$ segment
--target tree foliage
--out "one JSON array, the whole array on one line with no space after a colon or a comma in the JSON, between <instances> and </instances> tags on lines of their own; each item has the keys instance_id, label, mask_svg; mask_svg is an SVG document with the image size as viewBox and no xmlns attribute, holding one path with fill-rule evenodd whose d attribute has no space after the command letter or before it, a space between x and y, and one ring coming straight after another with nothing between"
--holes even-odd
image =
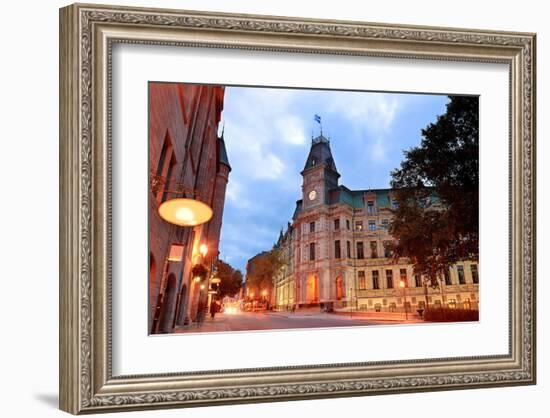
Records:
<instances>
[{"instance_id":1,"label":"tree foliage","mask_svg":"<svg viewBox=\"0 0 550 418\"><path fill-rule=\"evenodd\" d=\"M243 276L241 270L235 269L230 265L220 260L216 262L217 275L221 280L218 288L220 297L229 296L233 297L238 293L242 286L243 282Z\"/></svg>"},{"instance_id":2,"label":"tree foliage","mask_svg":"<svg viewBox=\"0 0 550 418\"><path fill-rule=\"evenodd\" d=\"M467 258L477 259L478 255L479 162L478 97L452 96L447 104L446 112L421 131L422 137L421 144L406 151L400 167L392 172L392 185L398 205L394 212L394 218L390 227L390 231L398 241L393 254L397 257L409 257L414 265L415 272L426 275L433 286L437 286L437 278L456 261Z\"/></svg>"},{"instance_id":3,"label":"tree foliage","mask_svg":"<svg viewBox=\"0 0 550 418\"><path fill-rule=\"evenodd\" d=\"M259 291L265 289L271 288L273 283L273 278L279 269L282 267L283 263L281 252L278 248L273 248L273 249L258 255L251 260L247 271L246 284L249 289L255 288Z\"/></svg>"}]
</instances>

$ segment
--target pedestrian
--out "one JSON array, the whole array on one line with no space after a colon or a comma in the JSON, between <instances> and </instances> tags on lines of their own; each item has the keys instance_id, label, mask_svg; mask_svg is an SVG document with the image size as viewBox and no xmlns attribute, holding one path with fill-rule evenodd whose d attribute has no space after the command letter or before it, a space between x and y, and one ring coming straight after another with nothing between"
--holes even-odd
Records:
<instances>
[{"instance_id":1,"label":"pedestrian","mask_svg":"<svg viewBox=\"0 0 550 418\"><path fill-rule=\"evenodd\" d=\"M211 319L214 319L216 313L219 309L219 302L216 300L211 301L210 310Z\"/></svg>"},{"instance_id":2,"label":"pedestrian","mask_svg":"<svg viewBox=\"0 0 550 418\"><path fill-rule=\"evenodd\" d=\"M197 314L196 318L197 326L201 326L204 320L206 306L202 301L198 303Z\"/></svg>"}]
</instances>

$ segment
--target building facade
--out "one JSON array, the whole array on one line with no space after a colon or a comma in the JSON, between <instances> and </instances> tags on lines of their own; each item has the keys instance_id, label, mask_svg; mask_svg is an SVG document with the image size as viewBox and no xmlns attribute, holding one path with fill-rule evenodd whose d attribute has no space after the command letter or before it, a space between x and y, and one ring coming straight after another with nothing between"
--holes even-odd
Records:
<instances>
[{"instance_id":1,"label":"building facade","mask_svg":"<svg viewBox=\"0 0 550 418\"><path fill-rule=\"evenodd\" d=\"M311 148L303 171L302 196L297 202L292 221L280 236L276 245L285 261L283 267L274 277L275 303L278 309L314 307L370 311L415 311L430 306L446 306L454 308L478 309L479 291L479 271L477 262L467 261L457 263L441 278L439 288L435 289L425 285L425 278L414 274L413 268L408 259L393 260L391 249L395 239L389 233L392 211L396 204L391 189L361 190L350 190L339 182L340 175L337 170L328 139L321 135L312 140ZM439 205L437 197L433 195L425 205Z\"/></svg>"},{"instance_id":2,"label":"building facade","mask_svg":"<svg viewBox=\"0 0 550 418\"><path fill-rule=\"evenodd\" d=\"M217 258L226 187L230 170L223 135L218 136L218 127L223 106L224 96L224 87L168 83L149 83L149 165L150 169L149 210L149 326L151 333L172 332L175 327L187 324L196 319L198 307L207 299L208 283L192 280L193 265L201 264L210 269L213 261ZM195 198L208 204L213 210L213 217L208 223L194 227L179 227L164 221L158 214L159 205L166 200L175 197ZM209 251L204 258L199 250L203 243Z\"/></svg>"}]
</instances>

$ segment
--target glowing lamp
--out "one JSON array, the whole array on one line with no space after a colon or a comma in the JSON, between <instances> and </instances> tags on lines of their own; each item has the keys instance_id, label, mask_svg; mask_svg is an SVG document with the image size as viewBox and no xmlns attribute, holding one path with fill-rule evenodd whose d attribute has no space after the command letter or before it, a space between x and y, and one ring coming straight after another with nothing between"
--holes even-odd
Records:
<instances>
[{"instance_id":1,"label":"glowing lamp","mask_svg":"<svg viewBox=\"0 0 550 418\"><path fill-rule=\"evenodd\" d=\"M203 256L201 257L206 257L207 253L208 253L208 249L207 245L203 243L199 247L199 253Z\"/></svg>"},{"instance_id":2,"label":"glowing lamp","mask_svg":"<svg viewBox=\"0 0 550 418\"><path fill-rule=\"evenodd\" d=\"M403 288L405 287L405 281L401 280L400 283L400 287Z\"/></svg>"},{"instance_id":3,"label":"glowing lamp","mask_svg":"<svg viewBox=\"0 0 550 418\"><path fill-rule=\"evenodd\" d=\"M181 198L166 200L159 206L158 211L161 218L170 223L180 226L196 226L207 222L212 218L213 212L211 208L206 204L195 199Z\"/></svg>"},{"instance_id":4,"label":"glowing lamp","mask_svg":"<svg viewBox=\"0 0 550 418\"><path fill-rule=\"evenodd\" d=\"M213 284L217 284L221 282L221 279L219 277L216 277L212 278L210 282Z\"/></svg>"}]
</instances>

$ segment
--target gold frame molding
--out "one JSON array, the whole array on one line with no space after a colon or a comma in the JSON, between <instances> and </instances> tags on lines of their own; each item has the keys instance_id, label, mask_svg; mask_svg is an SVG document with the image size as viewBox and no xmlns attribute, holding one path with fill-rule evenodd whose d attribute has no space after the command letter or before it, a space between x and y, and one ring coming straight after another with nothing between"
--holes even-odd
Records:
<instances>
[{"instance_id":1,"label":"gold frame molding","mask_svg":"<svg viewBox=\"0 0 550 418\"><path fill-rule=\"evenodd\" d=\"M75 4L60 9L60 409L74 414L143 409L289 400L531 384L535 383L535 69L535 34L319 20L296 18ZM288 367L132 376L113 376L111 369L111 247L111 185L111 54L113 43L128 43L313 53L501 63L508 64L510 71L510 317L509 351L507 355Z\"/></svg>"}]
</instances>

